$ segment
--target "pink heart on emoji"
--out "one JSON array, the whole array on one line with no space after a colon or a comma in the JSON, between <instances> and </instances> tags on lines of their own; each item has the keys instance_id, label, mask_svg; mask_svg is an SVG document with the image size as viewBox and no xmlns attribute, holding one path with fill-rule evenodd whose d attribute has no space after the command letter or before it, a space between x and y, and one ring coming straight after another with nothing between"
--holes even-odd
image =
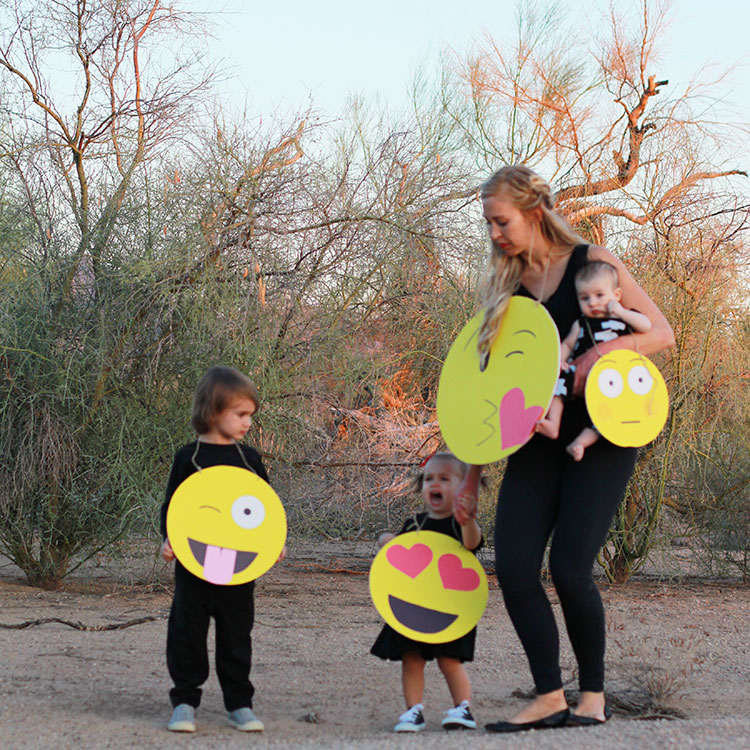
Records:
<instances>
[{"instance_id":1,"label":"pink heart on emoji","mask_svg":"<svg viewBox=\"0 0 750 750\"><path fill-rule=\"evenodd\" d=\"M460 559L458 556L451 554L445 554L440 557L438 561L438 569L444 588L453 590L466 591L474 591L480 584L480 578L477 572L470 568L466 568L462 567Z\"/></svg>"},{"instance_id":2,"label":"pink heart on emoji","mask_svg":"<svg viewBox=\"0 0 750 750\"><path fill-rule=\"evenodd\" d=\"M432 561L433 554L431 549L427 545L421 544L416 544L409 549L401 545L394 545L387 550L386 557L389 563L398 570L413 579L417 577Z\"/></svg>"},{"instance_id":3,"label":"pink heart on emoji","mask_svg":"<svg viewBox=\"0 0 750 750\"><path fill-rule=\"evenodd\" d=\"M533 432L536 423L541 417L544 411L541 406L535 406L525 407L525 399L523 391L519 388L512 388L503 397L499 411L501 434L501 446L503 450L525 443Z\"/></svg>"}]
</instances>

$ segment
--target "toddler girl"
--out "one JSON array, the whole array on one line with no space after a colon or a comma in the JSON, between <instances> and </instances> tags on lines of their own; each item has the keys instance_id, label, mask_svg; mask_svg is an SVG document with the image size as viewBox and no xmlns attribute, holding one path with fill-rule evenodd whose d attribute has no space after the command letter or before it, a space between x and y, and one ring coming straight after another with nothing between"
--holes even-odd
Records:
<instances>
[{"instance_id":1,"label":"toddler girl","mask_svg":"<svg viewBox=\"0 0 750 750\"><path fill-rule=\"evenodd\" d=\"M385 624L370 652L384 660L402 660L402 682L407 711L401 715L394 728L394 732L418 732L425 728L423 713L424 669L427 661L437 659L438 666L446 680L455 707L445 712L441 725L446 729L473 729L477 726L470 710L471 686L462 662L473 660L476 628L460 638L447 643L431 644L411 640ZM482 534L476 520L476 502L464 501L456 507L461 524L453 514L457 488L467 473L468 466L448 452L435 453L426 463L416 481L416 487L424 499L426 511L406 519L400 533L418 530L426 530L446 534L458 540L470 551L476 551L483 543ZM381 546L394 538L395 534L387 533L378 538Z\"/></svg>"}]
</instances>

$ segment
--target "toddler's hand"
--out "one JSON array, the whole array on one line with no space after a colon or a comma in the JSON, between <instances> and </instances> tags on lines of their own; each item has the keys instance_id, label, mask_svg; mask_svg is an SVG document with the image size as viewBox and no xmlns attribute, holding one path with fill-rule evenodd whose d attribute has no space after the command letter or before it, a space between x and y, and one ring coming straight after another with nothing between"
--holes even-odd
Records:
<instances>
[{"instance_id":1,"label":"toddler's hand","mask_svg":"<svg viewBox=\"0 0 750 750\"><path fill-rule=\"evenodd\" d=\"M464 497L457 500L454 506L454 515L459 525L463 526L477 518L478 505L476 496L471 497Z\"/></svg>"},{"instance_id":2,"label":"toddler's hand","mask_svg":"<svg viewBox=\"0 0 750 750\"><path fill-rule=\"evenodd\" d=\"M168 539L165 539L160 548L160 552L162 559L166 562L170 562L174 560L176 556L174 552Z\"/></svg>"},{"instance_id":3,"label":"toddler's hand","mask_svg":"<svg viewBox=\"0 0 750 750\"><path fill-rule=\"evenodd\" d=\"M378 547L382 547L386 544L392 539L395 538L395 534L388 532L383 532L378 538Z\"/></svg>"},{"instance_id":4,"label":"toddler's hand","mask_svg":"<svg viewBox=\"0 0 750 750\"><path fill-rule=\"evenodd\" d=\"M286 558L287 552L287 545L285 544L282 549L277 560L277 562L281 562L282 561Z\"/></svg>"}]
</instances>

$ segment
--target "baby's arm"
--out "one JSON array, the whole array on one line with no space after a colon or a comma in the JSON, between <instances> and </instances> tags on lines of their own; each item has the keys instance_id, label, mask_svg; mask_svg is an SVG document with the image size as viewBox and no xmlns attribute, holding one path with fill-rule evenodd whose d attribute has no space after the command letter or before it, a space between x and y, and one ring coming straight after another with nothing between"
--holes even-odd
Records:
<instances>
[{"instance_id":1,"label":"baby's arm","mask_svg":"<svg viewBox=\"0 0 750 750\"><path fill-rule=\"evenodd\" d=\"M619 301L613 300L608 304L608 313L619 318L629 325L636 333L646 333L651 330L652 324L649 318L645 315L639 312L625 308Z\"/></svg>"},{"instance_id":2,"label":"baby's arm","mask_svg":"<svg viewBox=\"0 0 750 750\"><path fill-rule=\"evenodd\" d=\"M576 320L571 327L570 331L561 344L561 369L566 370L568 369L567 361L571 356L580 333L580 324Z\"/></svg>"}]
</instances>

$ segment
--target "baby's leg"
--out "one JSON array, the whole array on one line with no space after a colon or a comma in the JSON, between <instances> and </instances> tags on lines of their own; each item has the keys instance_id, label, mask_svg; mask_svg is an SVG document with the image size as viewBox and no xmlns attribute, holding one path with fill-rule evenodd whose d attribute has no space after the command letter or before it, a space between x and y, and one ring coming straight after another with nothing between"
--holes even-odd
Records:
<instances>
[{"instance_id":1,"label":"baby's leg","mask_svg":"<svg viewBox=\"0 0 750 750\"><path fill-rule=\"evenodd\" d=\"M547 415L538 422L535 427L536 432L554 440L558 438L561 420L564 407L563 399L559 396L555 396L553 400Z\"/></svg>"},{"instance_id":2,"label":"baby's leg","mask_svg":"<svg viewBox=\"0 0 750 750\"><path fill-rule=\"evenodd\" d=\"M599 433L593 428L588 427L583 429L579 435L566 448L567 452L573 457L575 461L581 461L583 457L586 448L591 447L599 438Z\"/></svg>"},{"instance_id":3,"label":"baby's leg","mask_svg":"<svg viewBox=\"0 0 750 750\"><path fill-rule=\"evenodd\" d=\"M407 709L417 704L421 704L423 699L424 687L424 670L426 662L424 658L417 652L407 652L402 655L402 685Z\"/></svg>"},{"instance_id":4,"label":"baby's leg","mask_svg":"<svg viewBox=\"0 0 750 750\"><path fill-rule=\"evenodd\" d=\"M471 687L468 675L463 665L460 660L449 657L440 657L437 659L439 668L445 679L452 697L454 706L459 706L462 702L471 700Z\"/></svg>"}]
</instances>

